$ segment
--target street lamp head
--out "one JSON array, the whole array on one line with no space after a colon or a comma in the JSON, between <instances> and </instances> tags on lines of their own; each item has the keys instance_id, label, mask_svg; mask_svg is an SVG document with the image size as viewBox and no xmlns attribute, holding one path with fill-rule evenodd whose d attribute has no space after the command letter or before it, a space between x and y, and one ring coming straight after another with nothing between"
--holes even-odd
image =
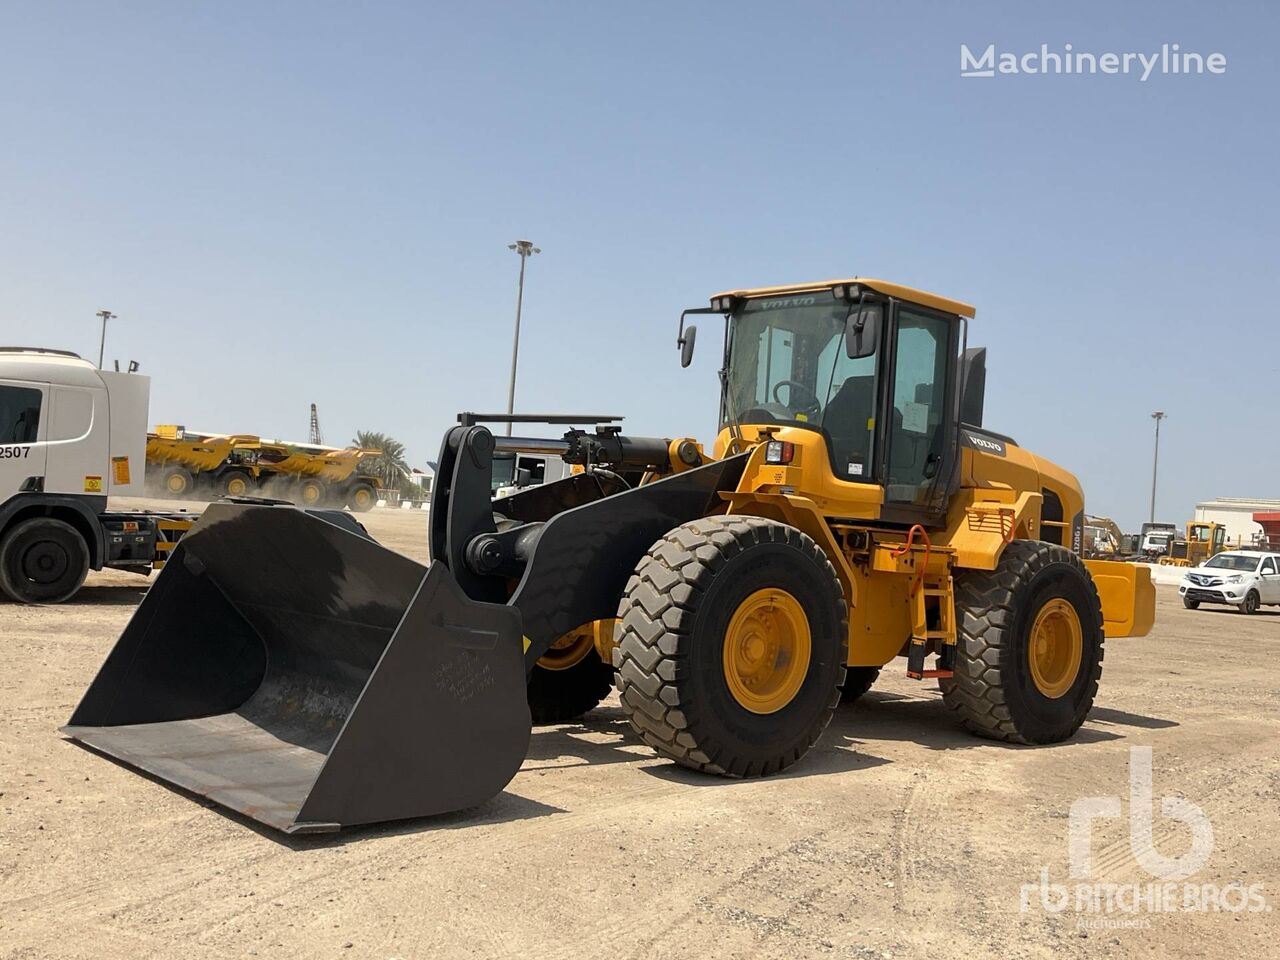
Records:
<instances>
[{"instance_id":1,"label":"street lamp head","mask_svg":"<svg viewBox=\"0 0 1280 960\"><path fill-rule=\"evenodd\" d=\"M508 249L516 252L523 257L525 257L542 252L539 247L534 246L532 242L527 240L519 240L514 243L508 245Z\"/></svg>"},{"instance_id":2,"label":"street lamp head","mask_svg":"<svg viewBox=\"0 0 1280 960\"><path fill-rule=\"evenodd\" d=\"M1156 411L1151 414L1152 418L1158 421L1165 418L1166 414L1162 411Z\"/></svg>"}]
</instances>

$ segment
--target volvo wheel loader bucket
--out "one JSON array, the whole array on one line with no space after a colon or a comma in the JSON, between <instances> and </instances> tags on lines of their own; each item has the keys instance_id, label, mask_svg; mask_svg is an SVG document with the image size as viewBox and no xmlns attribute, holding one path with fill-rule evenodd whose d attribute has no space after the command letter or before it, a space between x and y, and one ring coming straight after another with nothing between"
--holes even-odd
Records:
<instances>
[{"instance_id":1,"label":"volvo wheel loader bucket","mask_svg":"<svg viewBox=\"0 0 1280 960\"><path fill-rule=\"evenodd\" d=\"M178 545L63 731L92 748L276 829L292 833L336 830L343 826L436 814L474 806L502 791L524 760L530 734L520 616L514 608L468 600L443 564L425 567L373 542L355 524L285 506L222 502L211 506Z\"/></svg>"}]
</instances>

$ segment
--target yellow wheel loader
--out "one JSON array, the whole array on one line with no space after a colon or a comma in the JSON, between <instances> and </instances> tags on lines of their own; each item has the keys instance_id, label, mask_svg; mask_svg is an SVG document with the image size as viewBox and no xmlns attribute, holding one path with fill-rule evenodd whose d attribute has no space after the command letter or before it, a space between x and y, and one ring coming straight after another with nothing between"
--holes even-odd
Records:
<instances>
[{"instance_id":1,"label":"yellow wheel loader","mask_svg":"<svg viewBox=\"0 0 1280 960\"><path fill-rule=\"evenodd\" d=\"M1168 554L1159 558L1158 564L1165 566L1194 567L1198 566L1217 554L1227 549L1226 538L1226 527L1215 522L1197 521L1189 521L1186 525L1184 537L1171 540Z\"/></svg>"},{"instance_id":2,"label":"yellow wheel loader","mask_svg":"<svg viewBox=\"0 0 1280 960\"><path fill-rule=\"evenodd\" d=\"M303 833L463 809L502 791L525 757L533 721L570 719L596 706L614 681L634 732L661 756L706 773L740 777L770 774L798 761L818 739L840 701L865 693L880 670L902 657L909 677L937 679L958 722L982 737L1045 744L1071 737L1087 716L1099 685L1104 637L1141 636L1153 624L1154 592L1144 566L1080 559L1085 502L1074 476L981 425L986 352L966 349L970 305L884 281L855 279L723 293L680 317L681 361L688 367L696 340L689 314L724 316L720 434L709 454L694 439L628 437L612 417L462 416L443 440L429 521L429 567L378 546L348 515L263 503L215 503L181 541L64 730L82 743L274 828ZM491 500L494 453L553 453L579 469L570 477ZM489 421L570 426L561 438L494 438Z\"/></svg>"}]
</instances>

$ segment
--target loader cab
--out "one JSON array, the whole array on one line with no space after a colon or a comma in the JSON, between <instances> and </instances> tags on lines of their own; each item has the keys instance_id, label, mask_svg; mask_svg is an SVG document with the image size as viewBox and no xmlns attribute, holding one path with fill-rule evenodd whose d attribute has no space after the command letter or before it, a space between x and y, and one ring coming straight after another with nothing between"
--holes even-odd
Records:
<instances>
[{"instance_id":1,"label":"loader cab","mask_svg":"<svg viewBox=\"0 0 1280 960\"><path fill-rule=\"evenodd\" d=\"M835 481L883 488L884 497L878 519L906 523L937 523L944 517L959 458L958 363L966 306L877 281L845 281L819 287L730 294L713 300L727 315L720 429L732 432L747 427L788 427L820 434Z\"/></svg>"}]
</instances>

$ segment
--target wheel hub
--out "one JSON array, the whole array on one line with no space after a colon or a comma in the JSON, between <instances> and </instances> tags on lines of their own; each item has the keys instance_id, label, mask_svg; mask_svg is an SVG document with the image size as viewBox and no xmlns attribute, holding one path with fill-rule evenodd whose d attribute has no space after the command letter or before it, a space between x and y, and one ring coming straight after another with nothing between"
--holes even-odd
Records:
<instances>
[{"instance_id":1,"label":"wheel hub","mask_svg":"<svg viewBox=\"0 0 1280 960\"><path fill-rule=\"evenodd\" d=\"M594 638L589 625L571 632L558 639L536 662L538 666L554 671L565 670L576 665L583 660L594 647Z\"/></svg>"},{"instance_id":2,"label":"wheel hub","mask_svg":"<svg viewBox=\"0 0 1280 960\"><path fill-rule=\"evenodd\" d=\"M1051 700L1065 695L1075 683L1083 658L1083 632L1076 609L1065 599L1055 597L1041 608L1032 626L1028 646L1028 662L1033 683L1040 693Z\"/></svg>"},{"instance_id":3,"label":"wheel hub","mask_svg":"<svg viewBox=\"0 0 1280 960\"><path fill-rule=\"evenodd\" d=\"M23 555L21 565L23 575L29 582L45 585L55 583L65 576L71 564L71 559L61 546L51 541L42 541L31 546Z\"/></svg>"},{"instance_id":4,"label":"wheel hub","mask_svg":"<svg viewBox=\"0 0 1280 960\"><path fill-rule=\"evenodd\" d=\"M753 713L766 714L777 712L791 702L799 691L807 674L811 656L812 640L807 617L799 602L789 592L771 588L752 593L737 608L726 631L723 648L723 670L729 692L740 705Z\"/></svg>"}]
</instances>

